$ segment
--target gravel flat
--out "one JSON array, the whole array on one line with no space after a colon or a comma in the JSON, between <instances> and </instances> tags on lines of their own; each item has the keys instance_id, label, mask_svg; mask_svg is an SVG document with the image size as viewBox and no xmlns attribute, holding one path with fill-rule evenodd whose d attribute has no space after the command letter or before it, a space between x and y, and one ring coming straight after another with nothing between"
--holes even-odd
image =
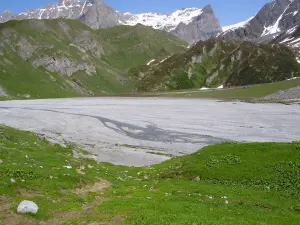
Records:
<instances>
[{"instance_id":1,"label":"gravel flat","mask_svg":"<svg viewBox=\"0 0 300 225\"><path fill-rule=\"evenodd\" d=\"M248 142L288 142L300 140L300 105L264 104L252 104L237 102L221 102L210 100L186 99L151 98L76 98L74 99L59 99L15 101L0 102L0 123L5 125L46 135L50 140L61 143L65 141L76 143L95 155L95 159L100 162L109 162L114 164L123 165L141 166L155 164L168 159L172 156L177 156L194 152L205 146L229 141Z\"/></svg>"},{"instance_id":2,"label":"gravel flat","mask_svg":"<svg viewBox=\"0 0 300 225\"><path fill-rule=\"evenodd\" d=\"M282 90L265 97L265 99L270 100L287 100L296 99L300 99L300 86L292 88L291 88L287 90Z\"/></svg>"}]
</instances>

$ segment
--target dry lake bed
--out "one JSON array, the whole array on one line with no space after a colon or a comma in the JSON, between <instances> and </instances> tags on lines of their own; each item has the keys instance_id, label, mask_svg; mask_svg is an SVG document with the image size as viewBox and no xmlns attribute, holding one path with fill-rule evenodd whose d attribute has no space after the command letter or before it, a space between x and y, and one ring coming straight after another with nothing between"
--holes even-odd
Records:
<instances>
[{"instance_id":1,"label":"dry lake bed","mask_svg":"<svg viewBox=\"0 0 300 225\"><path fill-rule=\"evenodd\" d=\"M178 156L194 152L207 145L231 141L246 142L288 142L300 140L300 105L264 104L253 104L238 102L221 102L212 100L190 99L146 98L107 98L84 98L12 101L0 102L0 124L45 135L51 141L60 143L69 142L75 143L90 152L97 161L123 165L141 166L155 164L168 159L173 156Z\"/></svg>"}]
</instances>

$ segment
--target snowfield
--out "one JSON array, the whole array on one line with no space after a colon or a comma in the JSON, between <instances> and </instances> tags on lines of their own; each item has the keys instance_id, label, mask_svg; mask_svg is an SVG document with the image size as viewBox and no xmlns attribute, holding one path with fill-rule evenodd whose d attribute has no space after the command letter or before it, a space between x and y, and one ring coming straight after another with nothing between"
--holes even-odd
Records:
<instances>
[{"instance_id":1,"label":"snowfield","mask_svg":"<svg viewBox=\"0 0 300 225\"><path fill-rule=\"evenodd\" d=\"M165 30L169 32L175 29L181 23L188 25L187 24L191 23L194 18L201 15L202 13L202 9L196 8L185 8L187 9L178 10L174 12L169 14L147 13L137 14L133 14L128 12L123 14L122 19L118 20L120 24L135 26L135 25L140 24L153 27L154 29L158 29Z\"/></svg>"}]
</instances>

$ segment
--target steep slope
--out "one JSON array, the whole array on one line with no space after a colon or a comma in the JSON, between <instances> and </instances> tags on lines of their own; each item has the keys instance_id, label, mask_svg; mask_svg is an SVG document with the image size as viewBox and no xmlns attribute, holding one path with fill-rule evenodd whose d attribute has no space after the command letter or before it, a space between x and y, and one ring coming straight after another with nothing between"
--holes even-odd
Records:
<instances>
[{"instance_id":1,"label":"steep slope","mask_svg":"<svg viewBox=\"0 0 300 225\"><path fill-rule=\"evenodd\" d=\"M73 0L60 0L58 4L49 5L43 8L29 10L18 15L14 15L8 11L0 14L0 22L5 22L13 19L17 20L32 19L52 19L59 18L78 19L94 29L104 28L116 26L121 24L133 26L140 24L169 32L174 35L191 44L201 40L206 40L219 34L222 30L218 21L210 5L202 9L192 8L183 9L167 15L152 13L135 14L118 12L108 6L100 0L89 0L85 1Z\"/></svg>"},{"instance_id":2,"label":"steep slope","mask_svg":"<svg viewBox=\"0 0 300 225\"><path fill-rule=\"evenodd\" d=\"M299 24L294 27L284 32L280 35L271 41L271 44L275 44L273 43L279 44L283 44L293 49L299 59L300 55L300 26ZM299 61L300 63L300 60Z\"/></svg>"},{"instance_id":3,"label":"steep slope","mask_svg":"<svg viewBox=\"0 0 300 225\"><path fill-rule=\"evenodd\" d=\"M258 44L244 41L229 41L210 40L202 42L202 40L186 52L182 54L175 54L160 63L142 67L130 70L129 76L138 77L139 81L135 88L139 91L156 91L193 88L210 87L226 87L265 83L284 80L293 77L299 76L300 72L300 67L295 58L295 56L291 50L285 46L277 45Z\"/></svg>"},{"instance_id":4,"label":"steep slope","mask_svg":"<svg viewBox=\"0 0 300 225\"><path fill-rule=\"evenodd\" d=\"M25 98L33 97L37 98L52 97L84 96L131 92L132 88L131 82L124 74L127 70L140 64L145 64L153 58L163 58L170 54L182 51L186 48L187 44L165 32L155 30L141 25L132 27L128 26L115 27L108 29L94 30L77 20L55 19L57 20L36 20L10 21L0 25L0 80L1 92L12 97Z\"/></svg>"},{"instance_id":5,"label":"steep slope","mask_svg":"<svg viewBox=\"0 0 300 225\"><path fill-rule=\"evenodd\" d=\"M166 15L150 13L140 14L136 15L129 13L124 13L126 14L119 13L119 19L120 23L128 25L135 25L139 23L147 26L151 26L156 29L159 29L167 31L174 35L191 44L197 42L201 40L206 40L219 34L222 30L210 4L202 9L194 8L189 8L181 10L177 10L176 12Z\"/></svg>"},{"instance_id":6,"label":"steep slope","mask_svg":"<svg viewBox=\"0 0 300 225\"><path fill-rule=\"evenodd\" d=\"M300 20L300 0L275 0L266 4L255 16L245 23L238 26L234 26L229 29L223 30L224 32L219 35L220 38L227 40L246 40L262 42L265 41L269 41L283 32L295 26Z\"/></svg>"}]
</instances>

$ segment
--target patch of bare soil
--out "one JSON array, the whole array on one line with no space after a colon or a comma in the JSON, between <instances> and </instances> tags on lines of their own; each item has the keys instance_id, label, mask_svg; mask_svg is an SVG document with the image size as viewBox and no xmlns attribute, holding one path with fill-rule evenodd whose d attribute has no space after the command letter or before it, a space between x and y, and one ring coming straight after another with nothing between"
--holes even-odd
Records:
<instances>
[{"instance_id":1,"label":"patch of bare soil","mask_svg":"<svg viewBox=\"0 0 300 225\"><path fill-rule=\"evenodd\" d=\"M81 188L82 189L77 189L73 192L79 195L84 195L90 192L93 192L98 193L111 186L109 182L104 180L100 180L100 181L96 183L91 185L87 185Z\"/></svg>"}]
</instances>

